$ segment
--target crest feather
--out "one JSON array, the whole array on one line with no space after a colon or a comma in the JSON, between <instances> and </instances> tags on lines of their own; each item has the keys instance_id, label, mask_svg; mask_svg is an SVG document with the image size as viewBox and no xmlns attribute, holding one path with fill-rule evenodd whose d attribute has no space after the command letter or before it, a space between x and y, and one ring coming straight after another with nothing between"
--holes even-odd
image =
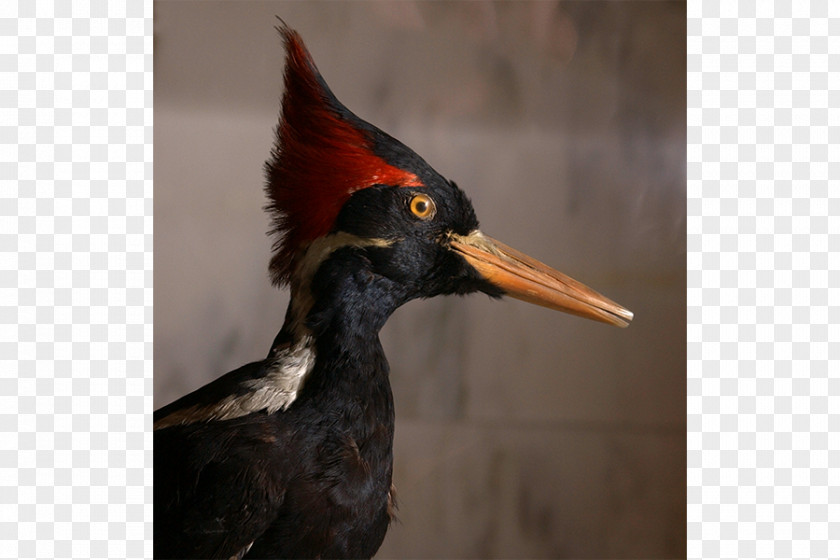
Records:
<instances>
[{"instance_id":1,"label":"crest feather","mask_svg":"<svg viewBox=\"0 0 840 560\"><path fill-rule=\"evenodd\" d=\"M422 186L423 182L413 173L390 164L374 152L375 143L387 135L354 115L337 100L321 76L302 40L297 32L282 24L277 28L283 38L287 52L281 114L271 158L266 164L268 209L273 221L274 251L269 268L273 284L286 284L296 267L296 259L313 240L326 235L331 231L342 206L355 191L379 184L406 186Z\"/></svg>"}]
</instances>

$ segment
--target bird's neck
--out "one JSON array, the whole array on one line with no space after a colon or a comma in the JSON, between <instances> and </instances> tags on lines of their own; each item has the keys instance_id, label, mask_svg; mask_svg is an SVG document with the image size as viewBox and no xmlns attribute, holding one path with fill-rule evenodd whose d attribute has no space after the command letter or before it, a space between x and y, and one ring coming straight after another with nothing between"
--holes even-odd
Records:
<instances>
[{"instance_id":1,"label":"bird's neck","mask_svg":"<svg viewBox=\"0 0 840 560\"><path fill-rule=\"evenodd\" d=\"M283 331L294 341L304 337L311 337L315 352L315 367L304 383L303 391L308 394L328 392L387 392L390 399L390 387L388 383L388 366L378 336L380 330L390 316L406 299L401 288L389 280L366 269L364 260L354 251L339 252L324 263L306 284L293 286L292 296Z\"/></svg>"}]
</instances>

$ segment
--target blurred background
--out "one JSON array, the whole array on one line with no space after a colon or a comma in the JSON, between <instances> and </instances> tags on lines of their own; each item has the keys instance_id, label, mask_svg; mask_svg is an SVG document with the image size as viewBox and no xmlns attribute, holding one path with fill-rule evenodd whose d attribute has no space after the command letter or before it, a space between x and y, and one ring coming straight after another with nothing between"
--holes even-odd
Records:
<instances>
[{"instance_id":1,"label":"blurred background","mask_svg":"<svg viewBox=\"0 0 840 560\"><path fill-rule=\"evenodd\" d=\"M159 0L155 4L154 55L155 407L159 407L242 364L263 358L282 322L289 295L271 287L266 273L271 243L264 206L262 164L268 157L282 93L283 48L274 27L276 14L301 33L329 86L349 109L406 143L471 196L484 231L605 293L637 314L629 329L618 329L512 300L492 301L481 295L413 302L398 310L381 333L390 364L397 411L395 474L400 522L392 526L377 558L672 558L686 555L686 289L686 110L686 7L684 2L381 2L333 3Z\"/></svg>"}]
</instances>

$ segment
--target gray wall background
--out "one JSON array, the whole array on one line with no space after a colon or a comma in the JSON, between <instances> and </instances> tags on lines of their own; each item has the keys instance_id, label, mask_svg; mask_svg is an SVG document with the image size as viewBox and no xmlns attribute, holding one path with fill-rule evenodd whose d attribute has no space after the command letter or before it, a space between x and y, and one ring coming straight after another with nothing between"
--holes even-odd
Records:
<instances>
[{"instance_id":1,"label":"gray wall background","mask_svg":"<svg viewBox=\"0 0 840 560\"><path fill-rule=\"evenodd\" d=\"M397 411L395 474L401 522L391 528L378 558L441 558L680 557L686 554L685 129L685 2L366 2L352 3L156 1L155 6L155 204L155 404L156 408L244 363L263 358L282 323L288 295L270 287L266 270L270 249L262 190L262 165L268 156L282 92L283 52L273 16L278 15L301 33L327 82L349 109L405 142L470 194L485 232L574 276L637 313L629 329L617 329L512 300L492 301L481 295L413 302L399 310L381 333L391 364Z\"/></svg>"}]
</instances>

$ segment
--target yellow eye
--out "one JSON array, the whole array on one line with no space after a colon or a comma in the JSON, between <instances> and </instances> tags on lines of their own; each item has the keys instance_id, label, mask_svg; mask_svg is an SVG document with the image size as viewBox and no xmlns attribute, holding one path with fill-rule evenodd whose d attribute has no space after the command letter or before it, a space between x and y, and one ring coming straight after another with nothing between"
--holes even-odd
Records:
<instances>
[{"instance_id":1,"label":"yellow eye","mask_svg":"<svg viewBox=\"0 0 840 560\"><path fill-rule=\"evenodd\" d=\"M428 220L434 217L436 210L434 202L430 197L424 194L416 194L410 201L409 206L412 213L417 217L424 220Z\"/></svg>"}]
</instances>

